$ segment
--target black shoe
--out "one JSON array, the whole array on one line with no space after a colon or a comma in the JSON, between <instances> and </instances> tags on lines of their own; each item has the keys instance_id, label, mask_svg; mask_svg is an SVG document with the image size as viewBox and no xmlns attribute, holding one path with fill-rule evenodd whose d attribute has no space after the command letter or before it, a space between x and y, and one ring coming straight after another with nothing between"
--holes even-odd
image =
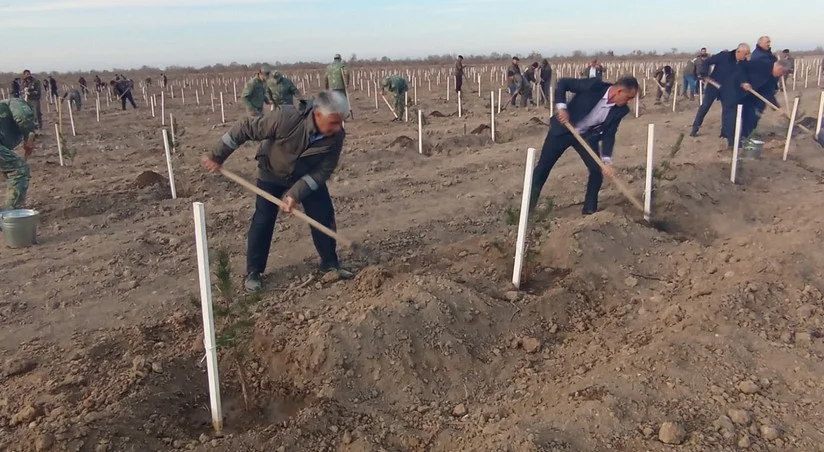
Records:
<instances>
[{"instance_id":1,"label":"black shoe","mask_svg":"<svg viewBox=\"0 0 824 452\"><path fill-rule=\"evenodd\" d=\"M351 279L355 277L355 272L347 270L342 268L338 265L320 265L320 272L325 274L331 272L335 272L340 279L346 280Z\"/></svg>"},{"instance_id":2,"label":"black shoe","mask_svg":"<svg viewBox=\"0 0 824 452\"><path fill-rule=\"evenodd\" d=\"M251 292L255 292L260 291L262 287L261 276L259 272L250 272L246 277L244 285L247 291Z\"/></svg>"},{"instance_id":3,"label":"black shoe","mask_svg":"<svg viewBox=\"0 0 824 452\"><path fill-rule=\"evenodd\" d=\"M697 137L698 135L698 131L694 130L692 130L689 135L691 137Z\"/></svg>"},{"instance_id":4,"label":"black shoe","mask_svg":"<svg viewBox=\"0 0 824 452\"><path fill-rule=\"evenodd\" d=\"M582 211L582 215L587 216L595 214L597 212L597 208L594 209L590 208L584 208Z\"/></svg>"}]
</instances>

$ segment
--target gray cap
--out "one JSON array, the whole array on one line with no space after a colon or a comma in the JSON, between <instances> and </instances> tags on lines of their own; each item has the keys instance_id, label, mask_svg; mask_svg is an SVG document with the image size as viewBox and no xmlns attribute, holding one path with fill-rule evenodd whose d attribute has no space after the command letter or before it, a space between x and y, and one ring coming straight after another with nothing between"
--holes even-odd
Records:
<instances>
[{"instance_id":1,"label":"gray cap","mask_svg":"<svg viewBox=\"0 0 824 452\"><path fill-rule=\"evenodd\" d=\"M339 54L335 54L334 59L338 60L341 59L341 55Z\"/></svg>"},{"instance_id":2,"label":"gray cap","mask_svg":"<svg viewBox=\"0 0 824 452\"><path fill-rule=\"evenodd\" d=\"M260 72L266 75L267 75L272 71L271 67L267 64L263 63L260 68Z\"/></svg>"}]
</instances>

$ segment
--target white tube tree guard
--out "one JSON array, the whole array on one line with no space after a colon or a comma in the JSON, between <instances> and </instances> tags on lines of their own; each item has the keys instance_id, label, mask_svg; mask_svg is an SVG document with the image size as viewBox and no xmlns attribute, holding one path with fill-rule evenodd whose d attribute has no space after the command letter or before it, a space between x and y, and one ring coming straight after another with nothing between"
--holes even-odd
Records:
<instances>
[{"instance_id":1,"label":"white tube tree guard","mask_svg":"<svg viewBox=\"0 0 824 452\"><path fill-rule=\"evenodd\" d=\"M418 142L419 154L423 154L423 144L422 123L422 110L418 109Z\"/></svg>"},{"instance_id":2,"label":"white tube tree guard","mask_svg":"<svg viewBox=\"0 0 824 452\"><path fill-rule=\"evenodd\" d=\"M783 160L786 161L788 157L789 150L796 119L799 103L799 97L795 97L793 102L793 106L788 127L787 136L785 144L783 156Z\"/></svg>"},{"instance_id":3,"label":"white tube tree guard","mask_svg":"<svg viewBox=\"0 0 824 452\"><path fill-rule=\"evenodd\" d=\"M520 289L523 264L524 262L526 250L526 241L528 232L529 213L529 206L531 197L533 173L534 173L536 148L528 148L524 178L524 187L522 195L522 199L516 247L515 261L513 271L512 283L516 289Z\"/></svg>"},{"instance_id":4,"label":"white tube tree guard","mask_svg":"<svg viewBox=\"0 0 824 452\"><path fill-rule=\"evenodd\" d=\"M223 93L221 90L220 94L220 98L221 118L221 122L224 123L226 122L225 119L224 100L223 99Z\"/></svg>"},{"instance_id":5,"label":"white tube tree guard","mask_svg":"<svg viewBox=\"0 0 824 452\"><path fill-rule=\"evenodd\" d=\"M816 138L821 133L823 116L824 114L824 91L822 91L820 95L819 107L818 108L817 121L815 129Z\"/></svg>"},{"instance_id":6,"label":"white tube tree guard","mask_svg":"<svg viewBox=\"0 0 824 452\"><path fill-rule=\"evenodd\" d=\"M175 178L174 180L173 167L171 157L171 153L169 140L168 133L167 129L163 128L162 131L162 136L164 143L165 153L169 178L171 194L173 199L177 199L176 193Z\"/></svg>"},{"instance_id":7,"label":"white tube tree guard","mask_svg":"<svg viewBox=\"0 0 824 452\"><path fill-rule=\"evenodd\" d=\"M496 126L495 121L495 94L493 90L490 93L491 105L490 103L491 122L490 124L491 128L491 139L494 143L495 139Z\"/></svg>"},{"instance_id":8,"label":"white tube tree guard","mask_svg":"<svg viewBox=\"0 0 824 452\"><path fill-rule=\"evenodd\" d=\"M732 183L736 184L736 180L738 161L738 149L740 144L741 136L740 138L742 127L742 116L743 106L742 104L738 104L737 108L734 140L733 145L733 150L730 179Z\"/></svg>"},{"instance_id":9,"label":"white tube tree guard","mask_svg":"<svg viewBox=\"0 0 824 452\"><path fill-rule=\"evenodd\" d=\"M648 124L647 155L645 181L644 215L645 221L650 221L652 213L652 201L653 183L654 161L653 157L654 139L654 124Z\"/></svg>"},{"instance_id":10,"label":"white tube tree guard","mask_svg":"<svg viewBox=\"0 0 824 452\"><path fill-rule=\"evenodd\" d=\"M220 384L216 345L212 300L210 270L206 229L205 209L203 203L196 201L193 205L197 259L201 300L201 308L204 331L204 345L207 368L212 423L214 430L218 433L222 433L223 423L222 403L220 392Z\"/></svg>"}]
</instances>

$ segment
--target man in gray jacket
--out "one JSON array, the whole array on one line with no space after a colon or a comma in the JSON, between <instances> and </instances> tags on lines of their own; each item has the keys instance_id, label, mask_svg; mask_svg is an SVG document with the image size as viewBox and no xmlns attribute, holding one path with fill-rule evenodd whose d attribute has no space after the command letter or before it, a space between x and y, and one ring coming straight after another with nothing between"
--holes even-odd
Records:
<instances>
[{"instance_id":1,"label":"man in gray jacket","mask_svg":"<svg viewBox=\"0 0 824 452\"><path fill-rule=\"evenodd\" d=\"M221 137L215 149L204 158L203 164L209 172L219 172L222 163L246 141L261 141L256 157L258 165L257 186L276 197L282 198L286 206L284 210L287 214L302 204L306 214L332 230L336 228L333 204L326 184L338 164L345 135L342 125L350 107L343 93L323 90L311 103L304 104L300 109L286 105L260 116L246 118L235 125ZM248 235L246 289L252 291L261 290L261 277L266 267L279 207L258 196ZM312 239L321 260L320 267L323 272L336 271L341 278L347 279L354 276L351 272L341 269L336 252L336 241L317 230L311 229Z\"/></svg>"}]
</instances>

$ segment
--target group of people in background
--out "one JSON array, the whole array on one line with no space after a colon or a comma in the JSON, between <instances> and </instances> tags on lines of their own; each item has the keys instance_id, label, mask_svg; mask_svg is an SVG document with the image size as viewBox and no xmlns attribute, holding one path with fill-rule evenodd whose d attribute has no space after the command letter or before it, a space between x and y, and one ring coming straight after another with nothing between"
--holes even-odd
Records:
<instances>
[{"instance_id":1,"label":"group of people in background","mask_svg":"<svg viewBox=\"0 0 824 452\"><path fill-rule=\"evenodd\" d=\"M255 75L247 83L241 95L241 100L248 114L253 117L263 115L265 106L269 105L272 110L284 105L294 105L297 98L299 103L307 101L299 99L301 94L295 83L279 71L274 69L267 64L263 64ZM342 59L340 54L336 54L332 62L327 67L325 73L325 89L340 92L348 102L346 87L351 82L351 75L348 68Z\"/></svg>"}]
</instances>

